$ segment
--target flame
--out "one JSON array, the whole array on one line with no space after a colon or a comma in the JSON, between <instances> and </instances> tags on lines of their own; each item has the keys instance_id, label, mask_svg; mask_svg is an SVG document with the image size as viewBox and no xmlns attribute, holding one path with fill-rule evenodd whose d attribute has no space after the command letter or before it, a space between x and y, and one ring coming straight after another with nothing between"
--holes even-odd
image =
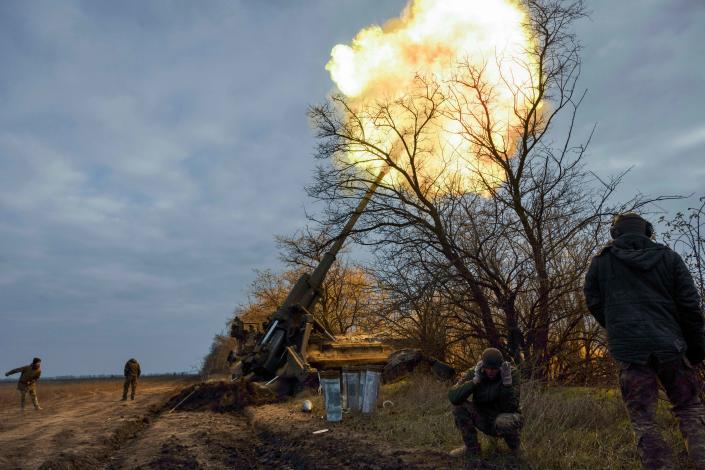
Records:
<instances>
[{"instance_id":1,"label":"flame","mask_svg":"<svg viewBox=\"0 0 705 470\"><path fill-rule=\"evenodd\" d=\"M415 105L410 100L426 99L420 87L428 84L428 77L442 88L436 97L437 115L424 133L424 146L414 160L426 188L443 192L452 186L465 191L483 192L490 185L498 185L504 178L504 170L469 136L482 134L483 127L487 127L498 151L509 156L514 152L520 118L535 101L538 67L532 53L532 36L525 26L528 21L527 11L514 0L411 0L399 17L388 22L382 27L374 25L360 31L349 45L335 45L326 68L339 89L358 116L366 139L392 154L404 155L399 136L389 126L381 125L379 113L366 115L364 110L371 103L388 103L386 120L394 119L396 128L412 126L413 117L405 105ZM457 82L469 70L482 70L482 88L493 91L486 102L490 119L460 119L457 106L462 103L463 116L486 116L475 91ZM369 171L377 170L385 164L382 157L369 152L369 147L361 145L350 149L344 157L347 162L362 166ZM411 169L409 159L397 157L394 162L403 170ZM398 172L390 172L385 181L403 183L403 176Z\"/></svg>"}]
</instances>

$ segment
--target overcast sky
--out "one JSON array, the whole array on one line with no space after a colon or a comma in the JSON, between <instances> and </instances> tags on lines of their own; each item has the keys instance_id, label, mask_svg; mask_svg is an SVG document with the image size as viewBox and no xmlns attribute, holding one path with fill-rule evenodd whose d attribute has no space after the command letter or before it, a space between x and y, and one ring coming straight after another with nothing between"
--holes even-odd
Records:
<instances>
[{"instance_id":1,"label":"overcast sky","mask_svg":"<svg viewBox=\"0 0 705 470\"><path fill-rule=\"evenodd\" d=\"M303 189L314 171L314 142L305 114L308 105L321 102L333 87L324 68L333 44L348 43L359 29L399 14L404 0L132 1L45 1L3 0L0 4L0 368L7 370L41 355L47 375L120 373L126 358L137 357L146 373L194 370L237 304L244 302L255 269L278 267L274 235L291 233L305 223L304 208L311 204ZM598 125L589 156L589 166L602 175L634 167L619 193L627 197L638 191L654 194L705 193L705 113L705 61L698 45L705 43L705 4L698 0L642 0L620 1L595 0L586 2L593 15L576 26L584 47L582 85L589 90L580 118L581 132ZM664 204L664 210L675 210L688 202Z\"/></svg>"}]
</instances>

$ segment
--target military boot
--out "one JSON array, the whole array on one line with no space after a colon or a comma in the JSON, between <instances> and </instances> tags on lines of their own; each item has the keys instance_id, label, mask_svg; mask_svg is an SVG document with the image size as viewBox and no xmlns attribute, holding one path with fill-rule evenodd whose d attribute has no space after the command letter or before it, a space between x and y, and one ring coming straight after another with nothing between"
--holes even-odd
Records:
<instances>
[{"instance_id":1,"label":"military boot","mask_svg":"<svg viewBox=\"0 0 705 470\"><path fill-rule=\"evenodd\" d=\"M509 434L502 437L513 454L518 454L520 451L520 438L519 434Z\"/></svg>"}]
</instances>

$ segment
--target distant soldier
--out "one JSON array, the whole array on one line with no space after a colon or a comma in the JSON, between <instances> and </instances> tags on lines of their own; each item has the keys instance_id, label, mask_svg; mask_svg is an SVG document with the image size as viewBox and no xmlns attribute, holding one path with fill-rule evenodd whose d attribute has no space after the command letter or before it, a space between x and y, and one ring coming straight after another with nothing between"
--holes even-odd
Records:
<instances>
[{"instance_id":1,"label":"distant soldier","mask_svg":"<svg viewBox=\"0 0 705 470\"><path fill-rule=\"evenodd\" d=\"M139 363L134 358L130 358L126 363L124 367L124 373L125 379L123 389L123 393L122 400L127 401L128 389L131 389L131 400L135 400L135 393L138 379L141 375L141 371Z\"/></svg>"},{"instance_id":2,"label":"distant soldier","mask_svg":"<svg viewBox=\"0 0 705 470\"><path fill-rule=\"evenodd\" d=\"M20 393L21 401L20 400L21 409L24 411L26 395L28 392L36 410L41 410L38 400L36 388L36 383L41 375L41 359L36 357L35 357L30 365L19 367L10 371L5 374L6 377L17 373L21 373L17 387Z\"/></svg>"},{"instance_id":3,"label":"distant soldier","mask_svg":"<svg viewBox=\"0 0 705 470\"><path fill-rule=\"evenodd\" d=\"M449 399L454 406L453 411L455 423L462 435L465 446L453 451L450 455L464 455L471 460L479 457L481 451L477 433L477 429L490 436L501 436L513 453L518 453L520 446L520 430L522 423L519 402L519 374L503 357L500 351L494 348L487 348L482 354L481 359L474 368L467 371L458 383L449 390ZM472 395L472 401L468 400Z\"/></svg>"},{"instance_id":4,"label":"distant soldier","mask_svg":"<svg viewBox=\"0 0 705 470\"><path fill-rule=\"evenodd\" d=\"M609 351L620 366L619 378L621 391L637 440L637 446L643 467L647 469L673 469L673 460L671 450L662 437L656 425L655 418L658 396L658 381L662 384L678 418L681 431L686 440L688 451L698 470L705 469L705 411L698 395L697 377L693 366L699 364L705 357L705 321L700 305L700 298L689 271L679 255L667 247L652 241L653 226L636 213L625 213L614 218L610 232L613 241L599 252L593 259L586 277L584 290L588 308L599 324L607 329Z\"/></svg>"}]
</instances>

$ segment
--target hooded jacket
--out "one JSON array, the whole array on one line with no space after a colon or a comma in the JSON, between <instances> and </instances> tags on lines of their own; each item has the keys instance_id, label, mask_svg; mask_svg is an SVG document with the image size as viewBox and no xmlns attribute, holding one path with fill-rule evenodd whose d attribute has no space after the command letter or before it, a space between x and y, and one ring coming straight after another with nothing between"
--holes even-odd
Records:
<instances>
[{"instance_id":1,"label":"hooded jacket","mask_svg":"<svg viewBox=\"0 0 705 470\"><path fill-rule=\"evenodd\" d=\"M606 328L608 336L608 348L615 359L629 363L646 364L652 355L658 360L664 362L675 359L685 354L692 362L700 362L705 356L705 323L701 309L699 295L688 269L680 256L669 248L638 234L626 234L620 236L593 258L585 280L584 292L589 311L602 326Z\"/></svg>"}]
</instances>

